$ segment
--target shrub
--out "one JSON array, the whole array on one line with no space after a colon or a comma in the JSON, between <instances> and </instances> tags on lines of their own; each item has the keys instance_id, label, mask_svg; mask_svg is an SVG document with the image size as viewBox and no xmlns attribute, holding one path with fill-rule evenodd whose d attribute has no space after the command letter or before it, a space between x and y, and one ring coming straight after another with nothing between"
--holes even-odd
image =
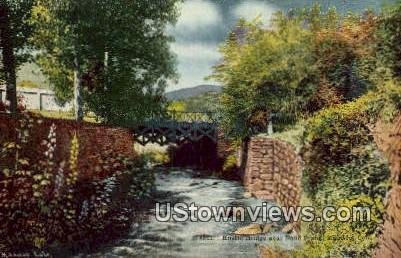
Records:
<instances>
[{"instance_id":1,"label":"shrub","mask_svg":"<svg viewBox=\"0 0 401 258\"><path fill-rule=\"evenodd\" d=\"M385 210L381 200L364 195L359 195L354 197L337 200L334 204L335 207L347 207L351 209L356 206L369 208L371 212L371 220L362 222L341 222L337 220L330 222L320 222L316 221L302 224L302 236L304 240L303 248L297 250L293 253L293 257L369 257L370 252L377 242L377 236L378 226L382 223ZM320 205L316 212L322 209Z\"/></svg>"},{"instance_id":2,"label":"shrub","mask_svg":"<svg viewBox=\"0 0 401 258\"><path fill-rule=\"evenodd\" d=\"M303 138L304 145L302 150L305 163L305 168L303 174L303 188L315 207L324 207L328 205L341 206L365 206L371 209L373 221L367 222L351 222L347 223L336 221L330 223L319 222L305 223L302 228L305 239L315 239L315 241L306 241L304 248L296 253L298 257L368 257L370 250L376 246L379 225L383 222L384 204L384 199L389 187L388 181L390 173L388 163L378 151L371 134L371 127L380 119L391 121L398 112L400 105L400 87L395 83L390 81L354 101L324 109L308 120ZM336 236L341 236L340 239L332 239Z\"/></svg>"},{"instance_id":3,"label":"shrub","mask_svg":"<svg viewBox=\"0 0 401 258\"><path fill-rule=\"evenodd\" d=\"M370 92L358 99L354 101L324 109L307 121L304 135L302 152L305 163L304 180L307 191L313 193L318 184L322 182L327 166L342 166L354 160L359 158L360 154L357 150L372 143L371 129L376 121L379 119L391 120L397 113L399 109L401 101L401 88L395 83L390 81L381 86L376 90Z\"/></svg>"},{"instance_id":4,"label":"shrub","mask_svg":"<svg viewBox=\"0 0 401 258\"><path fill-rule=\"evenodd\" d=\"M346 164L339 166L329 166L324 171L325 174L323 182L319 186L316 193L316 199L325 204L329 204L333 203L337 200L347 198L351 196L364 195L374 198L378 198L383 201L387 192L389 184L388 180L390 175L389 166L387 162L378 151L376 147L373 144L371 145L364 146L359 149L354 151L356 156L353 160Z\"/></svg>"},{"instance_id":5,"label":"shrub","mask_svg":"<svg viewBox=\"0 0 401 258\"><path fill-rule=\"evenodd\" d=\"M352 148L367 144L373 140L369 136L369 129L367 125L370 117L362 110L366 107L365 98L357 101L324 109L308 121L306 126L304 138L304 146L302 150L304 160L306 164L304 175L306 180L305 182L307 187L312 191L322 181L325 166L344 164L352 160Z\"/></svg>"},{"instance_id":6,"label":"shrub","mask_svg":"<svg viewBox=\"0 0 401 258\"><path fill-rule=\"evenodd\" d=\"M155 166L162 165L167 165L170 161L170 157L168 152L163 150L159 150L155 148L156 149L146 149L140 153L136 161L137 166L142 167L146 166L150 166L157 165Z\"/></svg>"},{"instance_id":7,"label":"shrub","mask_svg":"<svg viewBox=\"0 0 401 258\"><path fill-rule=\"evenodd\" d=\"M235 154L230 154L224 161L224 162L220 176L223 178L231 179L235 179L239 176L237 175L238 169L237 162L237 158Z\"/></svg>"},{"instance_id":8,"label":"shrub","mask_svg":"<svg viewBox=\"0 0 401 258\"><path fill-rule=\"evenodd\" d=\"M399 28L401 24L401 6L397 0L397 3L392 7L387 9L381 17L377 30L376 35L378 39L376 48L377 56L377 61L379 64L380 71L382 74L386 74L390 73L390 76L394 76L401 79L401 61L400 57L401 51L401 47L399 41L401 34Z\"/></svg>"},{"instance_id":9,"label":"shrub","mask_svg":"<svg viewBox=\"0 0 401 258\"><path fill-rule=\"evenodd\" d=\"M161 151L154 151L152 154L152 162L155 164L160 165L167 164L171 161L170 160L168 153Z\"/></svg>"},{"instance_id":10,"label":"shrub","mask_svg":"<svg viewBox=\"0 0 401 258\"><path fill-rule=\"evenodd\" d=\"M305 129L305 121L301 120L298 123L284 131L280 132L276 132L271 135L270 137L271 137L285 141L289 142L290 143L296 147L297 151L298 151L302 148L302 144L303 136Z\"/></svg>"}]
</instances>

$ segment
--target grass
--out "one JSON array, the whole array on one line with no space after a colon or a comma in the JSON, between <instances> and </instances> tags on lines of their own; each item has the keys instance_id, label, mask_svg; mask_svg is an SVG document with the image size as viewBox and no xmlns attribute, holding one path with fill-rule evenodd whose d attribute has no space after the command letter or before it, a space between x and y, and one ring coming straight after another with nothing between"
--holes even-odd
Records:
<instances>
[{"instance_id":1,"label":"grass","mask_svg":"<svg viewBox=\"0 0 401 258\"><path fill-rule=\"evenodd\" d=\"M41 116L49 118L60 119L73 120L75 119L74 114L73 112L52 111L50 111L30 110L30 112L41 115ZM99 123L99 121L97 121L96 116L92 115L85 115L84 117L84 121L86 122L95 123Z\"/></svg>"},{"instance_id":2,"label":"grass","mask_svg":"<svg viewBox=\"0 0 401 258\"><path fill-rule=\"evenodd\" d=\"M302 138L305 128L304 123L305 122L301 121L295 125L291 128L282 132L278 132L274 133L271 135L268 137L270 137L286 141L292 144L296 147L297 151L302 147ZM267 136L269 135L265 134L259 134L262 136Z\"/></svg>"}]
</instances>

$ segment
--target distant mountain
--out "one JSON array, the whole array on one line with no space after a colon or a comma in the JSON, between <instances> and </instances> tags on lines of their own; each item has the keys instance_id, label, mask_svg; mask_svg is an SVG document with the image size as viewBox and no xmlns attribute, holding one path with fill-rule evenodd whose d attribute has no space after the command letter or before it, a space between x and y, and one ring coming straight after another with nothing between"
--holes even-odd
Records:
<instances>
[{"instance_id":1,"label":"distant mountain","mask_svg":"<svg viewBox=\"0 0 401 258\"><path fill-rule=\"evenodd\" d=\"M189 98L196 97L205 93L212 92L221 92L221 87L216 85L200 85L195 87L189 88L181 89L169 92L166 93L166 95L167 99L171 101L174 100L180 100Z\"/></svg>"}]
</instances>

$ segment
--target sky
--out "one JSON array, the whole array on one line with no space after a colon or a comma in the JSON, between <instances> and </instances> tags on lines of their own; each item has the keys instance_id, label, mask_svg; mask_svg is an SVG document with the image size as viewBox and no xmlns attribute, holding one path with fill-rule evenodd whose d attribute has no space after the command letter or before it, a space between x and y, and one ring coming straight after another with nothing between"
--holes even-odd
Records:
<instances>
[{"instance_id":1,"label":"sky","mask_svg":"<svg viewBox=\"0 0 401 258\"><path fill-rule=\"evenodd\" d=\"M272 15L279 10L286 10L308 6L318 3L324 8L335 6L339 12L344 13L350 11L361 12L367 9L379 10L383 5L391 2L391 0L383 0L379 1L371 0L289 0L186 0L179 6L180 12L180 16L176 25L168 30L175 38L175 42L171 44L171 48L177 57L177 68L179 75L179 82L176 84L171 83L166 90L169 91L196 86L202 84L217 84L216 82L210 81L205 81L205 77L211 74L213 65L217 64L221 57L218 51L218 47L225 39L228 34L235 25L238 19L243 18L250 20L260 15L260 17L267 26Z\"/></svg>"}]
</instances>

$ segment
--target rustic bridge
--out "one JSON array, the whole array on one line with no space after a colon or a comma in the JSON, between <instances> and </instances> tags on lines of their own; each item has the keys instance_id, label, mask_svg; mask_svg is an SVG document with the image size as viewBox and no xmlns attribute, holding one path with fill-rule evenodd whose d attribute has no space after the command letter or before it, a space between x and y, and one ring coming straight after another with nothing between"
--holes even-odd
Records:
<instances>
[{"instance_id":1,"label":"rustic bridge","mask_svg":"<svg viewBox=\"0 0 401 258\"><path fill-rule=\"evenodd\" d=\"M186 141L196 142L206 137L213 141L215 144L217 141L217 121L213 113L209 112L189 112L169 110L166 117L158 118L154 118L133 127L135 141L145 146L148 143L157 143L161 145L172 143L180 144Z\"/></svg>"}]
</instances>

